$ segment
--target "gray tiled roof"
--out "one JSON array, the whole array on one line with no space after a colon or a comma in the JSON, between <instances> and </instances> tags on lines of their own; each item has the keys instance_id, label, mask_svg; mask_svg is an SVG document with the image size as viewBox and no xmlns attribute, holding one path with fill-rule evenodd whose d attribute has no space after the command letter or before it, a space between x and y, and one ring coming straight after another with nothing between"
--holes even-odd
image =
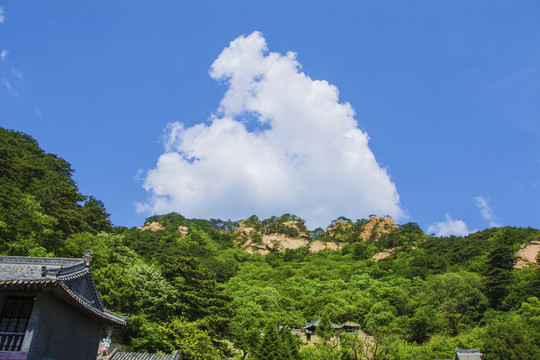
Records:
<instances>
[{"instance_id":1,"label":"gray tiled roof","mask_svg":"<svg viewBox=\"0 0 540 360\"><path fill-rule=\"evenodd\" d=\"M115 349L109 356L108 360L179 360L181 359L180 355L177 350L174 354L152 354L146 353L126 352L122 352Z\"/></svg>"},{"instance_id":2,"label":"gray tiled roof","mask_svg":"<svg viewBox=\"0 0 540 360\"><path fill-rule=\"evenodd\" d=\"M356 323L352 322L347 322L341 325L340 325L332 323L333 328L336 329L341 329L344 327L353 327L360 328L360 325ZM306 325L302 328L307 329L314 327L318 327L319 322L320 320L320 316L318 319L312 322L307 322Z\"/></svg>"},{"instance_id":3,"label":"gray tiled roof","mask_svg":"<svg viewBox=\"0 0 540 360\"><path fill-rule=\"evenodd\" d=\"M336 329L340 329L346 327L356 328L360 328L361 326L358 324L353 322L349 322L349 321L339 326L335 327Z\"/></svg>"},{"instance_id":4,"label":"gray tiled roof","mask_svg":"<svg viewBox=\"0 0 540 360\"><path fill-rule=\"evenodd\" d=\"M456 360L481 360L482 355L481 351L476 349L472 350L468 350L456 349Z\"/></svg>"},{"instance_id":5,"label":"gray tiled roof","mask_svg":"<svg viewBox=\"0 0 540 360\"><path fill-rule=\"evenodd\" d=\"M84 259L52 258L0 256L0 290L48 289L56 296L87 315L97 318L110 325L126 325L125 318L106 310L102 302L89 269ZM88 283L90 295L83 296L83 294L73 290L71 284L75 281L83 281Z\"/></svg>"}]
</instances>

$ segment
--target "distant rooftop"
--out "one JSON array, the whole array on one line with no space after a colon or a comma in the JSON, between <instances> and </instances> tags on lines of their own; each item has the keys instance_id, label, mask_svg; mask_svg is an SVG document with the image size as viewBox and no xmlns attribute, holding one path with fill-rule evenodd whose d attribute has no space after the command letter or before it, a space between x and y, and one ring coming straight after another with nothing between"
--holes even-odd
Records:
<instances>
[{"instance_id":1,"label":"distant rooftop","mask_svg":"<svg viewBox=\"0 0 540 360\"><path fill-rule=\"evenodd\" d=\"M480 350L476 349L469 350L459 349L456 346L456 360L481 360L482 354Z\"/></svg>"},{"instance_id":2,"label":"distant rooftop","mask_svg":"<svg viewBox=\"0 0 540 360\"><path fill-rule=\"evenodd\" d=\"M146 353L126 352L122 352L115 348L109 356L107 360L180 360L180 355L177 350L172 354L152 354Z\"/></svg>"}]
</instances>

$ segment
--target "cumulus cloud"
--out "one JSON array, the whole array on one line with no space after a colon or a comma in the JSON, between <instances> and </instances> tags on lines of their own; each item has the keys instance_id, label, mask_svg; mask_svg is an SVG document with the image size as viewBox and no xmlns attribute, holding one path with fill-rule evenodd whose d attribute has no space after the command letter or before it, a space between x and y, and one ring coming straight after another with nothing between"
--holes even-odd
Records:
<instances>
[{"instance_id":1,"label":"cumulus cloud","mask_svg":"<svg viewBox=\"0 0 540 360\"><path fill-rule=\"evenodd\" d=\"M488 200L482 196L478 196L473 199L477 202L476 203L477 207L481 210L480 211L482 218L488 222L490 227L496 227L500 226L496 221L493 212L491 208L488 204Z\"/></svg>"},{"instance_id":2,"label":"cumulus cloud","mask_svg":"<svg viewBox=\"0 0 540 360\"><path fill-rule=\"evenodd\" d=\"M0 24L4 22L5 18L4 12L2 7L0 7Z\"/></svg>"},{"instance_id":3,"label":"cumulus cloud","mask_svg":"<svg viewBox=\"0 0 540 360\"><path fill-rule=\"evenodd\" d=\"M295 53L282 54L268 51L266 42L261 33L255 32L248 36L241 36L230 43L211 66L210 76L228 86L216 113L205 123L190 126L177 122L169 124L164 134L164 153L159 157L156 167L147 172L143 185L149 194L148 202L137 205L138 211L150 213L162 213L176 211L190 217L215 217L239 219L254 214L264 217L286 213L293 213L305 219L310 227L325 226L333 219L341 215L354 218L366 217L371 213L392 215L397 220L404 217L397 191L386 170L378 163L368 145L369 136L358 127L353 108L346 102L340 102L338 89L324 80L313 80L301 71Z\"/></svg>"},{"instance_id":4,"label":"cumulus cloud","mask_svg":"<svg viewBox=\"0 0 540 360\"><path fill-rule=\"evenodd\" d=\"M6 79L4 79L6 78L2 79L2 81L4 85L8 90L12 90L12 86L10 82Z\"/></svg>"},{"instance_id":5,"label":"cumulus cloud","mask_svg":"<svg viewBox=\"0 0 540 360\"><path fill-rule=\"evenodd\" d=\"M5 49L3 49L0 53L0 59L3 61L5 61L9 52Z\"/></svg>"},{"instance_id":6,"label":"cumulus cloud","mask_svg":"<svg viewBox=\"0 0 540 360\"><path fill-rule=\"evenodd\" d=\"M438 223L433 224L428 227L428 233L433 234L433 233L437 236L452 236L450 235L459 236L465 236L477 230L469 230L465 222L461 220L455 220L451 218L449 214L446 214L446 220Z\"/></svg>"}]
</instances>

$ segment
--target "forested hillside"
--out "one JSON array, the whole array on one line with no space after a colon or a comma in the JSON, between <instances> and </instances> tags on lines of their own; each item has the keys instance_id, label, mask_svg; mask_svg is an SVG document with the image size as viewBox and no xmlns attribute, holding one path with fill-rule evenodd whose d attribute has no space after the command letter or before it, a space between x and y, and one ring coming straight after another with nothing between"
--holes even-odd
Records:
<instances>
[{"instance_id":1,"label":"forested hillside","mask_svg":"<svg viewBox=\"0 0 540 360\"><path fill-rule=\"evenodd\" d=\"M451 358L455 348L481 348L485 359L540 359L540 268L536 264L515 268L516 254L523 244L540 240L539 229L506 227L488 229L463 237L435 237L427 234L415 223L396 225L385 217L353 220L339 217L325 229L307 230L302 219L290 213L261 220L255 215L243 221L190 219L176 213L150 217L138 228L113 227L103 202L80 193L72 177L73 169L64 159L41 150L34 138L21 133L0 128L0 254L7 255L79 257L89 248L94 251L91 267L104 302L110 310L129 316L127 329L115 332L114 340L134 350L169 353L178 348L184 359L413 359ZM299 328L321 316L321 322L356 322L370 336L369 340L344 334L339 345L331 340L306 346L290 334L289 328ZM332 328L321 326L321 337L333 339ZM298 241L288 248L279 243L282 239Z\"/></svg>"}]
</instances>

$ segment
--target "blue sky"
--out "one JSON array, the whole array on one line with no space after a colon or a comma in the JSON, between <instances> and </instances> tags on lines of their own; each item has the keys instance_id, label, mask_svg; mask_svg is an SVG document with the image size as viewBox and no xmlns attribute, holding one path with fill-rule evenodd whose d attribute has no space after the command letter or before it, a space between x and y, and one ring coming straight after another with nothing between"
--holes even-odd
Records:
<instances>
[{"instance_id":1,"label":"blue sky","mask_svg":"<svg viewBox=\"0 0 540 360\"><path fill-rule=\"evenodd\" d=\"M58 154L72 164L80 191L103 200L115 225L138 226L151 214L176 211L188 217L238 219L255 214L262 218L291 212L307 220L309 228L324 227L340 215L353 219L390 214L399 223L414 221L431 234L460 234L502 225L540 227L540 1L252 1L0 1L0 126L31 134L45 151Z\"/></svg>"}]
</instances>

